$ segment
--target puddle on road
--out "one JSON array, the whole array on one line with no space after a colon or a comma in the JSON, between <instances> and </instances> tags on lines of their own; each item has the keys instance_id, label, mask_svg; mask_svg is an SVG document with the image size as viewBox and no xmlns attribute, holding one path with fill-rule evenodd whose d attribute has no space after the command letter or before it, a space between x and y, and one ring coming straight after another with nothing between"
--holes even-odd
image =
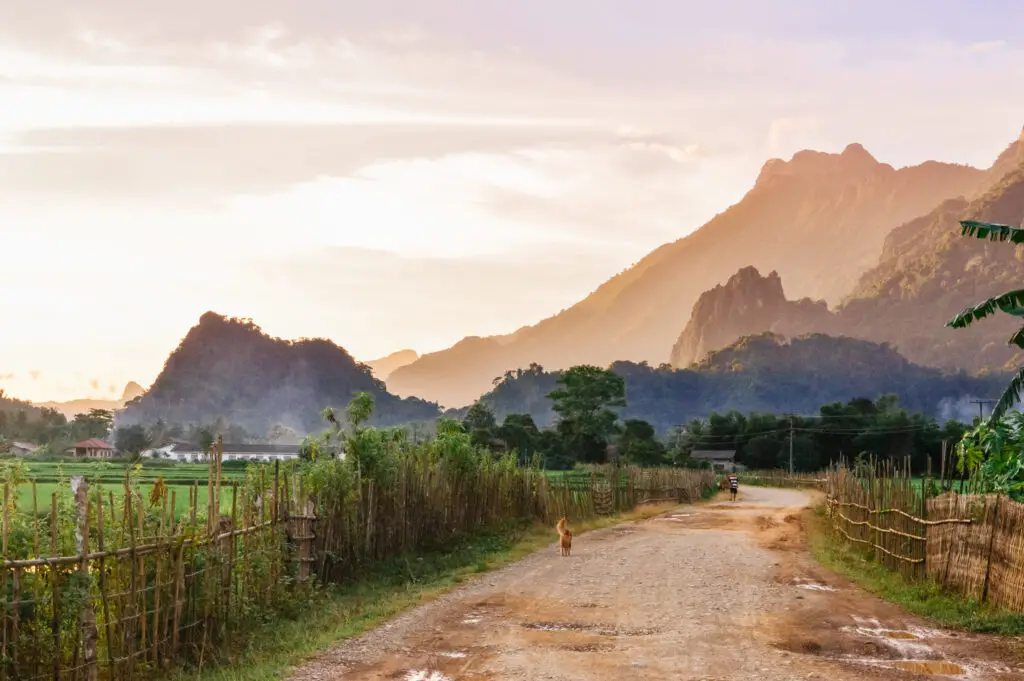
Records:
<instances>
[{"instance_id":1,"label":"puddle on road","mask_svg":"<svg viewBox=\"0 0 1024 681\"><path fill-rule=\"evenodd\" d=\"M942 661L919 661L908 660L893 663L895 667L902 670L919 674L932 675L959 676L963 675L967 672L960 665Z\"/></svg>"},{"instance_id":2,"label":"puddle on road","mask_svg":"<svg viewBox=\"0 0 1024 681\"><path fill-rule=\"evenodd\" d=\"M857 663L872 666L905 671L923 675L955 677L962 677L968 674L967 670L961 665L943 659L943 655L928 644L927 639L943 638L947 635L940 631L918 627L908 627L904 629L890 629L883 626L876 618L862 618L854 616L856 627L843 627L842 631L877 640L881 642L901 658L894 660L882 660L875 658L865 658L848 660Z\"/></svg>"},{"instance_id":3,"label":"puddle on road","mask_svg":"<svg viewBox=\"0 0 1024 681\"><path fill-rule=\"evenodd\" d=\"M594 625L583 623L569 623L547 622L539 622L537 623L526 623L522 625L526 628L542 631L590 631L596 628Z\"/></svg>"},{"instance_id":4,"label":"puddle on road","mask_svg":"<svg viewBox=\"0 0 1024 681\"><path fill-rule=\"evenodd\" d=\"M658 633L658 629L650 628L637 628L633 629L612 627L601 625L578 622L533 622L521 624L525 628L541 631L554 632L587 632L602 636L614 637L619 636L648 636Z\"/></svg>"},{"instance_id":5,"label":"puddle on road","mask_svg":"<svg viewBox=\"0 0 1024 681\"><path fill-rule=\"evenodd\" d=\"M839 591L837 588L799 577L793 580L794 585L798 588L812 591L833 592Z\"/></svg>"},{"instance_id":6,"label":"puddle on road","mask_svg":"<svg viewBox=\"0 0 1024 681\"><path fill-rule=\"evenodd\" d=\"M407 672L402 681L451 681L451 679L438 671L412 670Z\"/></svg>"},{"instance_id":7,"label":"puddle on road","mask_svg":"<svg viewBox=\"0 0 1024 681\"><path fill-rule=\"evenodd\" d=\"M466 658L466 653L462 652L441 652L440 655L447 658L456 659Z\"/></svg>"},{"instance_id":8,"label":"puddle on road","mask_svg":"<svg viewBox=\"0 0 1024 681\"><path fill-rule=\"evenodd\" d=\"M588 653L601 652L608 652L614 650L614 646L611 644L587 643L585 644L572 644L561 646L561 649L572 652Z\"/></svg>"}]
</instances>

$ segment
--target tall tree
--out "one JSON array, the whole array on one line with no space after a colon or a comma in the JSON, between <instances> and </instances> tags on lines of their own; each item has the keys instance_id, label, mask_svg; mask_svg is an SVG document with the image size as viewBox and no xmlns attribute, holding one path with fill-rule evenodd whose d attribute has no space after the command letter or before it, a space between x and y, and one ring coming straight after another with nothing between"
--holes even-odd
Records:
<instances>
[{"instance_id":1,"label":"tall tree","mask_svg":"<svg viewBox=\"0 0 1024 681\"><path fill-rule=\"evenodd\" d=\"M558 388L549 394L554 410L559 417L558 430L571 456L582 461L603 463L606 459L608 440L616 431L617 414L613 408L626 406L624 379L609 370L589 365L580 365L565 371L558 379Z\"/></svg>"},{"instance_id":2,"label":"tall tree","mask_svg":"<svg viewBox=\"0 0 1024 681\"><path fill-rule=\"evenodd\" d=\"M116 429L115 434L115 446L118 451L132 455L137 455L150 446L150 438L143 426L137 424Z\"/></svg>"},{"instance_id":3,"label":"tall tree","mask_svg":"<svg viewBox=\"0 0 1024 681\"><path fill-rule=\"evenodd\" d=\"M86 413L77 414L72 421L72 433L75 438L83 439L107 437L113 425L113 412L106 410L93 408Z\"/></svg>"},{"instance_id":4,"label":"tall tree","mask_svg":"<svg viewBox=\"0 0 1024 681\"><path fill-rule=\"evenodd\" d=\"M494 413L488 405L481 401L477 401L470 408L462 423L464 430L470 434L473 444L477 446L488 446L494 437L497 424Z\"/></svg>"},{"instance_id":5,"label":"tall tree","mask_svg":"<svg viewBox=\"0 0 1024 681\"><path fill-rule=\"evenodd\" d=\"M1020 318L1024 318L1024 289L1015 289L993 297L965 309L956 315L946 326L954 328L966 328L974 322L993 315L998 311ZM1017 245L1024 244L1024 229L1002 224L995 224L969 220L961 221L962 235L994 241L1007 242ZM991 412L989 419L990 423L998 420L1010 409L1018 404L1024 391L1024 368L1021 368L1006 387L1002 395ZM1024 324L1008 339L1008 343L1024 350Z\"/></svg>"},{"instance_id":6,"label":"tall tree","mask_svg":"<svg viewBox=\"0 0 1024 681\"><path fill-rule=\"evenodd\" d=\"M637 419L628 419L623 424L622 431L617 441L619 455L624 461L641 466L652 467L665 464L665 447L657 439L654 427L648 422Z\"/></svg>"}]
</instances>

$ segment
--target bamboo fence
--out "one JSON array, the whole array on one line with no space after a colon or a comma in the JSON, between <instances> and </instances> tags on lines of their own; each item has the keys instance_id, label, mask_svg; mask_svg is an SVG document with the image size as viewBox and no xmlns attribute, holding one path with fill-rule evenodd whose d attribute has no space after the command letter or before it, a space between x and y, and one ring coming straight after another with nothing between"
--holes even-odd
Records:
<instances>
[{"instance_id":1,"label":"bamboo fence","mask_svg":"<svg viewBox=\"0 0 1024 681\"><path fill-rule=\"evenodd\" d=\"M838 466L827 473L827 510L837 531L847 540L873 552L878 562L910 579L929 579L966 599L1011 611L1024 611L1024 505L1000 495L960 494L955 483L945 469L937 480L927 477L922 485L916 485L910 475L908 460L902 467L889 463L870 462L853 470Z\"/></svg>"},{"instance_id":2,"label":"bamboo fence","mask_svg":"<svg viewBox=\"0 0 1024 681\"><path fill-rule=\"evenodd\" d=\"M366 566L451 546L459 538L520 523L553 522L564 514L572 520L627 510L643 502L659 500L693 501L714 484L714 476L705 471L616 469L595 470L584 482L550 479L538 470L494 466L462 471L428 464L409 456L383 481L332 479L320 482L302 475L299 466L252 467L243 482L222 481L222 443L217 442L209 461L206 485L195 480L185 500L157 481L147 498L127 475L122 496L115 498L108 488L92 490L83 478L72 478L73 501L52 495L49 514L40 512L35 485L4 486L2 553L0 564L0 681L128 681L158 677L169 668L199 669L217 663L251 628L274 617L317 581L329 584L350 581ZM14 498L29 487L34 513L20 512Z\"/></svg>"}]
</instances>

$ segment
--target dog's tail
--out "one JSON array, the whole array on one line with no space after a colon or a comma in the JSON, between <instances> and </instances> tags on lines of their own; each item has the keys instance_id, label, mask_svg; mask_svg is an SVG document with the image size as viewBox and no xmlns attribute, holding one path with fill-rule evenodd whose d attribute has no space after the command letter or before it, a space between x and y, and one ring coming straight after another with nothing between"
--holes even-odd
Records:
<instances>
[{"instance_id":1,"label":"dog's tail","mask_svg":"<svg viewBox=\"0 0 1024 681\"><path fill-rule=\"evenodd\" d=\"M556 526L556 530L560 537L568 533L571 537L571 532L567 529L566 524L567 519L563 516L558 522Z\"/></svg>"}]
</instances>

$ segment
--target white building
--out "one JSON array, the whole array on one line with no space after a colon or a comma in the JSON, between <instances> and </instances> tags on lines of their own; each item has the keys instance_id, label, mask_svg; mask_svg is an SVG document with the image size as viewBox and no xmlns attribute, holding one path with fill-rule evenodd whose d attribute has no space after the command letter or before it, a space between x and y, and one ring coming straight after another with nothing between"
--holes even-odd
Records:
<instances>
[{"instance_id":1,"label":"white building","mask_svg":"<svg viewBox=\"0 0 1024 681\"><path fill-rule=\"evenodd\" d=\"M237 460L259 462L269 462L280 460L299 459L300 445L244 444L232 444L224 443L223 448L223 461L232 461ZM203 462L207 460L207 455L197 447L186 443L177 442L161 447L145 450L141 455L150 458L161 458L184 463Z\"/></svg>"}]
</instances>

